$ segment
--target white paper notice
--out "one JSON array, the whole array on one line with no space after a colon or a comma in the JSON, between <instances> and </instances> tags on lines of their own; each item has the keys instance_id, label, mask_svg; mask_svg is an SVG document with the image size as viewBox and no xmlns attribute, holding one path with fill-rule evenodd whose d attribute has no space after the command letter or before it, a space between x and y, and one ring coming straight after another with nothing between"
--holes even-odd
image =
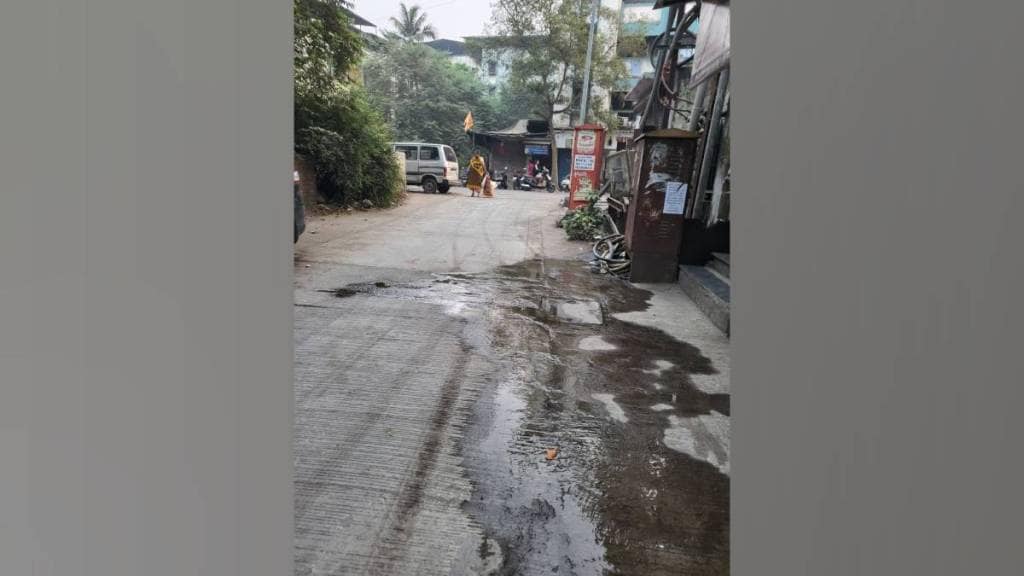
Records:
<instances>
[{"instance_id":1,"label":"white paper notice","mask_svg":"<svg viewBox=\"0 0 1024 576\"><path fill-rule=\"evenodd\" d=\"M685 182L666 182L666 188L663 214L682 215L685 209L686 197L688 186Z\"/></svg>"},{"instance_id":2,"label":"white paper notice","mask_svg":"<svg viewBox=\"0 0 1024 576\"><path fill-rule=\"evenodd\" d=\"M594 170L596 163L596 158L592 155L579 155L579 154L574 157L574 168L578 171L590 171Z\"/></svg>"}]
</instances>

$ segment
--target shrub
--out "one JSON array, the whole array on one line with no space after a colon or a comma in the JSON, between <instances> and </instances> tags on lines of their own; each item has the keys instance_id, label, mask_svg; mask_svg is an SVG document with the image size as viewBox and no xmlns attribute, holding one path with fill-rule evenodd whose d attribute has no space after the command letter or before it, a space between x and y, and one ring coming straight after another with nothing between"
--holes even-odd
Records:
<instances>
[{"instance_id":1,"label":"shrub","mask_svg":"<svg viewBox=\"0 0 1024 576\"><path fill-rule=\"evenodd\" d=\"M602 226L602 218L600 214L593 210L586 208L581 208L566 215L563 221L563 226L570 240L593 240Z\"/></svg>"},{"instance_id":2,"label":"shrub","mask_svg":"<svg viewBox=\"0 0 1024 576\"><path fill-rule=\"evenodd\" d=\"M340 91L321 108L313 113L314 118L303 118L305 126L299 129L296 135L296 150L311 163L317 173L317 188L327 201L335 204L350 205L368 200L378 207L392 206L399 198L404 181L393 153L389 131L368 103L361 89L352 87Z\"/></svg>"},{"instance_id":3,"label":"shrub","mask_svg":"<svg viewBox=\"0 0 1024 576\"><path fill-rule=\"evenodd\" d=\"M370 105L364 91L355 81L355 70L363 55L364 44L346 12L342 10L349 3L337 0L293 0L294 18L294 150L306 159L316 172L318 191L331 203L348 205L370 201L376 206L389 206L397 201L404 186L404 175L400 174L390 143L391 134L384 121Z\"/></svg>"},{"instance_id":4,"label":"shrub","mask_svg":"<svg viewBox=\"0 0 1024 576\"><path fill-rule=\"evenodd\" d=\"M569 213L562 219L562 226L570 240L594 240L603 227L604 221L604 214L596 205L599 196L590 191L587 195L587 205Z\"/></svg>"}]
</instances>

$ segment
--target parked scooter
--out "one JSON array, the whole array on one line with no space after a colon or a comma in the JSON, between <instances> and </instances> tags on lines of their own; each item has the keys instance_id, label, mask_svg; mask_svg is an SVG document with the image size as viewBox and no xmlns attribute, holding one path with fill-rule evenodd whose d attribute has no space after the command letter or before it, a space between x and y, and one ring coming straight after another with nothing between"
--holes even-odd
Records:
<instances>
[{"instance_id":1,"label":"parked scooter","mask_svg":"<svg viewBox=\"0 0 1024 576\"><path fill-rule=\"evenodd\" d=\"M505 169L498 174L496 178L491 177L497 184L497 188L500 189L507 190L509 185L508 178L508 172L509 168L505 166Z\"/></svg>"},{"instance_id":2,"label":"parked scooter","mask_svg":"<svg viewBox=\"0 0 1024 576\"><path fill-rule=\"evenodd\" d=\"M532 190L532 185L529 177L517 171L517 172L513 179L513 189L518 190L528 191Z\"/></svg>"},{"instance_id":3,"label":"parked scooter","mask_svg":"<svg viewBox=\"0 0 1024 576\"><path fill-rule=\"evenodd\" d=\"M549 192L554 192L554 186L548 168L544 167L540 171L534 178L533 184L536 188L546 190Z\"/></svg>"}]
</instances>

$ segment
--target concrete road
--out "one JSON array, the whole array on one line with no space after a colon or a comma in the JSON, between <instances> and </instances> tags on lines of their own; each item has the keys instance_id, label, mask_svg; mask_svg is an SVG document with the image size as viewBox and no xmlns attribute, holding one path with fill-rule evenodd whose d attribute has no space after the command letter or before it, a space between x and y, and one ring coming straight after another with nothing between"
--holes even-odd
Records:
<instances>
[{"instance_id":1,"label":"concrete road","mask_svg":"<svg viewBox=\"0 0 1024 576\"><path fill-rule=\"evenodd\" d=\"M463 188L444 195L413 194L397 209L314 218L296 248L295 376L296 574L410 575L545 574L727 574L729 457L728 339L702 317L676 286L640 287L590 273L584 261L590 246L566 241L556 225L559 196L540 192L503 192L493 199L471 198ZM598 309L599 319L558 311Z\"/></svg>"}]
</instances>

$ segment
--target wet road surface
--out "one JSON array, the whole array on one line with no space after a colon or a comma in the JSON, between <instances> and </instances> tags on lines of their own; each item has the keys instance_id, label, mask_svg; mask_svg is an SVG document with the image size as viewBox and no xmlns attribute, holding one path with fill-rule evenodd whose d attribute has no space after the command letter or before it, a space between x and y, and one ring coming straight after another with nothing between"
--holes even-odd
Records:
<instances>
[{"instance_id":1,"label":"wet road surface","mask_svg":"<svg viewBox=\"0 0 1024 576\"><path fill-rule=\"evenodd\" d=\"M494 200L465 198L457 194L448 196L412 195L408 204L392 211L354 214L310 224L315 233L299 242L296 265L296 574L728 574L729 409L727 340L673 287L638 287L589 272L581 254L587 247L566 242L554 225L558 199L542 193L509 194ZM558 312L599 304L599 320Z\"/></svg>"}]
</instances>

